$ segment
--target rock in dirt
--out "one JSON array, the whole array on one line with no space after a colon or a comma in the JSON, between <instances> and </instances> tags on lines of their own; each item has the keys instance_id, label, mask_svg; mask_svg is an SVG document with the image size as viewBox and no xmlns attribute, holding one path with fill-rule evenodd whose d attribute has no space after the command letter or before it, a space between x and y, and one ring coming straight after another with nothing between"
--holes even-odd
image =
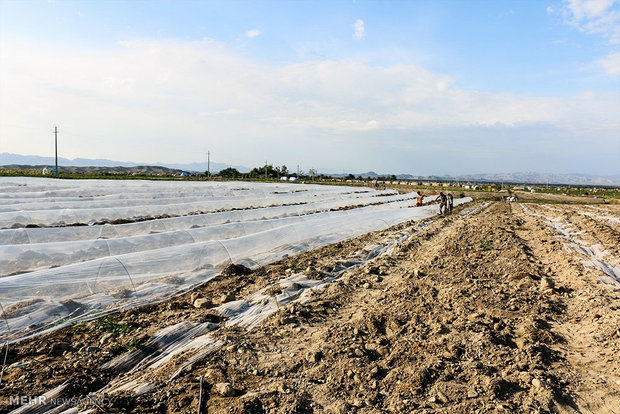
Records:
<instances>
[{"instance_id":1,"label":"rock in dirt","mask_svg":"<svg viewBox=\"0 0 620 414\"><path fill-rule=\"evenodd\" d=\"M53 355L60 355L67 350L70 349L70 344L67 342L56 342L51 345L50 350L50 354Z\"/></svg>"},{"instance_id":2,"label":"rock in dirt","mask_svg":"<svg viewBox=\"0 0 620 414\"><path fill-rule=\"evenodd\" d=\"M447 396L443 393L440 391L438 391L437 394L437 398L438 402L443 403L449 402L449 400Z\"/></svg>"},{"instance_id":3,"label":"rock in dirt","mask_svg":"<svg viewBox=\"0 0 620 414\"><path fill-rule=\"evenodd\" d=\"M518 377L520 381L521 381L525 384L529 384L532 383L532 377L530 373L523 371L522 371L518 373Z\"/></svg>"},{"instance_id":4,"label":"rock in dirt","mask_svg":"<svg viewBox=\"0 0 620 414\"><path fill-rule=\"evenodd\" d=\"M323 357L323 356L322 352L318 351L312 351L308 353L306 357L307 361L311 363L318 363Z\"/></svg>"},{"instance_id":5,"label":"rock in dirt","mask_svg":"<svg viewBox=\"0 0 620 414\"><path fill-rule=\"evenodd\" d=\"M228 293L220 296L219 300L216 302L219 304L224 304L235 300L236 298L234 294L232 293Z\"/></svg>"},{"instance_id":6,"label":"rock in dirt","mask_svg":"<svg viewBox=\"0 0 620 414\"><path fill-rule=\"evenodd\" d=\"M232 397L234 394L234 390L230 383L226 382L222 383L220 383L216 384L216 390L218 394L224 397Z\"/></svg>"},{"instance_id":7,"label":"rock in dirt","mask_svg":"<svg viewBox=\"0 0 620 414\"><path fill-rule=\"evenodd\" d=\"M550 278L548 277L544 277L541 279L540 286L542 290L553 289L555 285L554 281Z\"/></svg>"},{"instance_id":8,"label":"rock in dirt","mask_svg":"<svg viewBox=\"0 0 620 414\"><path fill-rule=\"evenodd\" d=\"M205 298L198 298L194 300L193 305L195 308L204 309L210 308L214 306L213 305L212 303L209 299Z\"/></svg>"},{"instance_id":9,"label":"rock in dirt","mask_svg":"<svg viewBox=\"0 0 620 414\"><path fill-rule=\"evenodd\" d=\"M252 270L243 265L239 264L232 264L228 266L222 271L222 276L234 276L247 275L252 273Z\"/></svg>"},{"instance_id":10,"label":"rock in dirt","mask_svg":"<svg viewBox=\"0 0 620 414\"><path fill-rule=\"evenodd\" d=\"M113 333L106 333L106 334L102 336L100 340L100 344L103 345L107 344L113 337L114 336Z\"/></svg>"}]
</instances>

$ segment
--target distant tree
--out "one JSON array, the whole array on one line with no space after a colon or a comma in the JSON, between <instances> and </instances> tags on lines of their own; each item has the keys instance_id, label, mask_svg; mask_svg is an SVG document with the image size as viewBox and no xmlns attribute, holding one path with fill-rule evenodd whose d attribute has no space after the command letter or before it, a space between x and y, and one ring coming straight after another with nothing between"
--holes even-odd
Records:
<instances>
[{"instance_id":1,"label":"distant tree","mask_svg":"<svg viewBox=\"0 0 620 414\"><path fill-rule=\"evenodd\" d=\"M237 169L233 168L228 168L221 170L217 175L221 177L228 178L236 178L241 176L241 174Z\"/></svg>"},{"instance_id":2,"label":"distant tree","mask_svg":"<svg viewBox=\"0 0 620 414\"><path fill-rule=\"evenodd\" d=\"M289 174L289 172L285 164L280 167L280 174L283 176L288 176Z\"/></svg>"},{"instance_id":3,"label":"distant tree","mask_svg":"<svg viewBox=\"0 0 620 414\"><path fill-rule=\"evenodd\" d=\"M356 177L352 174L348 174L346 177L347 180L354 180L355 178Z\"/></svg>"},{"instance_id":4,"label":"distant tree","mask_svg":"<svg viewBox=\"0 0 620 414\"><path fill-rule=\"evenodd\" d=\"M280 177L280 168L274 168L271 164L266 166L256 167L249 172L249 177L254 178L263 178L267 175L267 178L276 178Z\"/></svg>"},{"instance_id":5,"label":"distant tree","mask_svg":"<svg viewBox=\"0 0 620 414\"><path fill-rule=\"evenodd\" d=\"M360 174L357 178L357 180L362 181L363 179L363 178Z\"/></svg>"},{"instance_id":6,"label":"distant tree","mask_svg":"<svg viewBox=\"0 0 620 414\"><path fill-rule=\"evenodd\" d=\"M397 179L398 178L394 175L391 175L390 180L392 181L396 181Z\"/></svg>"}]
</instances>

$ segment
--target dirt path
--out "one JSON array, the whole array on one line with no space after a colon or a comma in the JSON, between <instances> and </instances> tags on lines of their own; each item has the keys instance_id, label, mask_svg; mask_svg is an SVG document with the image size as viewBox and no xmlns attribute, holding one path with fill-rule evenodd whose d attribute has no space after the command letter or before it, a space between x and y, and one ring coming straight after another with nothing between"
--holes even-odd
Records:
<instances>
[{"instance_id":1,"label":"dirt path","mask_svg":"<svg viewBox=\"0 0 620 414\"><path fill-rule=\"evenodd\" d=\"M82 401L79 407L100 412L133 412L137 413L198 412L200 377L204 380L201 412L274 413L376 413L385 412L490 413L501 412L620 413L620 290L609 288L599 280L600 270L582 265L583 256L568 249L544 215L558 216L582 235L587 246L598 243L610 252L604 259L613 264L618 233L598 218L532 205L524 207L502 203L476 203L456 208L454 215L410 223L296 256L247 274L237 271L200 287L197 291L159 304L122 313L105 321L95 321L18 344L11 350L0 399L3 409L17 408L8 404L9 395L39 395L70 380L60 395L80 397L91 393L92 401ZM245 306L241 299L259 291L275 295L282 292L281 279L308 276L308 284L336 279L279 305L266 319L248 331L241 324L227 324L221 310ZM186 328L206 328L191 340L204 342L200 352L186 347L155 367L141 362L160 352L157 331ZM192 306L197 297L224 304L218 308ZM374 251L382 253L363 266L358 266ZM121 393L109 384L131 384Z\"/></svg>"}]
</instances>

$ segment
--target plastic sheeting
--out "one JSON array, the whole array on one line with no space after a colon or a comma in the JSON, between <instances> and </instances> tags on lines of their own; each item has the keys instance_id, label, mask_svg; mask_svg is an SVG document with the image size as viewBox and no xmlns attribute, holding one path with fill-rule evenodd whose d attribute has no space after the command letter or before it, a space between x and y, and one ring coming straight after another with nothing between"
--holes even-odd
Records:
<instances>
[{"instance_id":1,"label":"plastic sheeting","mask_svg":"<svg viewBox=\"0 0 620 414\"><path fill-rule=\"evenodd\" d=\"M57 227L51 228L28 228L6 229L0 230L0 245L58 242L73 240L84 240L102 238L112 238L195 228L235 222L270 219L295 216L354 206L366 206L372 204L414 199L415 193L392 196L380 196L359 194L355 197L350 197L334 200L308 203L299 205L240 210L149 220L117 225L106 224L102 225Z\"/></svg>"},{"instance_id":2,"label":"plastic sheeting","mask_svg":"<svg viewBox=\"0 0 620 414\"><path fill-rule=\"evenodd\" d=\"M222 182L179 182L132 180L128 181L114 180L61 180L34 178L3 178L0 182L0 228L15 228L31 226L58 226L112 222L120 220L132 221L160 217L178 216L208 212L298 204L356 197L362 195L396 195L394 190L378 191L366 188L270 183Z\"/></svg>"},{"instance_id":3,"label":"plastic sheeting","mask_svg":"<svg viewBox=\"0 0 620 414\"><path fill-rule=\"evenodd\" d=\"M347 188L352 191L368 191L368 188L341 187L314 185L306 185L302 186L278 183L229 182L164 181L134 180L62 180L46 178L11 177L2 177L0 183L0 204L11 199L34 199L67 197L74 198L102 197L123 199L140 197L149 198L195 195L209 195L252 194L257 195L263 193L293 193L314 191L327 192L340 192L343 188Z\"/></svg>"},{"instance_id":4,"label":"plastic sheeting","mask_svg":"<svg viewBox=\"0 0 620 414\"><path fill-rule=\"evenodd\" d=\"M57 226L81 224L90 224L102 222L112 222L120 220L139 220L157 217L176 216L208 212L223 211L238 209L246 209L306 203L315 200L343 199L351 196L346 194L307 194L303 194L265 196L261 198L228 198L217 200L208 199L203 201L168 204L144 204L135 206L123 207L80 208L0 212L0 228L6 228L25 227L29 225L46 226Z\"/></svg>"},{"instance_id":5,"label":"plastic sheeting","mask_svg":"<svg viewBox=\"0 0 620 414\"><path fill-rule=\"evenodd\" d=\"M78 240L32 244L26 244L0 245L0 277L46 268L91 260L98 258L199 242L203 241L228 239L247 235L280 227L290 224L318 219L328 216L345 216L351 214L350 210L318 213L308 215L298 215L291 217L267 220L242 221L216 225L157 233L152 233L126 237L114 238L101 238L93 240ZM410 199L408 201L394 202L365 208L364 211L369 211L410 206L414 201ZM58 228L46 229L53 232Z\"/></svg>"},{"instance_id":6,"label":"plastic sheeting","mask_svg":"<svg viewBox=\"0 0 620 414\"><path fill-rule=\"evenodd\" d=\"M303 200L319 198L333 198L346 196L357 193L343 188L341 192L307 191L295 193L270 192L255 194L234 194L221 195L205 194L199 195L195 194L182 196L158 197L153 196L149 197L116 198L110 199L106 196L96 197L79 197L34 199L37 201L23 201L17 202L12 198L8 203L0 204L0 213L10 212L67 209L108 208L113 208L139 206L147 205L151 206L208 201L220 201L235 199L248 199L263 198L276 200L285 195ZM372 192L376 195L394 194L392 190Z\"/></svg>"},{"instance_id":7,"label":"plastic sheeting","mask_svg":"<svg viewBox=\"0 0 620 414\"><path fill-rule=\"evenodd\" d=\"M437 206L411 208L414 194L382 197L372 197L376 192L366 189L365 197L356 198L335 196L333 200L294 207L302 210L278 207L226 212L227 217L210 214L152 221L140 231L137 226L143 223L96 227L96 232L104 230L115 237L98 240L69 240L62 242L0 246L2 273L6 273L10 262L14 272L21 272L29 266L44 267L38 270L0 278L0 302L5 323L0 328L0 340L16 340L124 308L163 300L211 279L230 263L243 264L253 269L288 256L411 220L421 219L437 214ZM96 226L85 227L6 230L1 233L13 232L13 238L20 231L48 232L92 229ZM384 204L346 210L318 213L322 209L364 205L360 201L371 203L378 201ZM339 187L339 191L351 194L358 189ZM185 219L204 220L196 229L191 222ZM24 259L26 253L35 255L32 263ZM182 227L174 230L166 229L166 224ZM116 230L125 228L127 236ZM288 183L287 187L305 188ZM455 205L469 200L455 200ZM303 206L311 209L304 213ZM234 183L239 187L247 183ZM290 197L291 189L287 193L284 197Z\"/></svg>"}]
</instances>

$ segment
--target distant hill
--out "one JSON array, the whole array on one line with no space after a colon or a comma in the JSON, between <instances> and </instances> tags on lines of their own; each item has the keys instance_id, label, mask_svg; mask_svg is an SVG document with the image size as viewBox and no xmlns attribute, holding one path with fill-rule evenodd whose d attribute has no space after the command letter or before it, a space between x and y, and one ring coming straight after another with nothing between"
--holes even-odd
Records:
<instances>
[{"instance_id":1,"label":"distant hill","mask_svg":"<svg viewBox=\"0 0 620 414\"><path fill-rule=\"evenodd\" d=\"M543 184L566 184L581 185L604 186L616 186L620 185L620 174L609 176L599 176L575 173L573 174L559 174L531 172L518 172L514 173L478 174L472 175L460 176L460 180L468 179L475 181L487 181L498 182L502 181L512 183Z\"/></svg>"},{"instance_id":2,"label":"distant hill","mask_svg":"<svg viewBox=\"0 0 620 414\"><path fill-rule=\"evenodd\" d=\"M80 158L70 159L59 157L59 166L88 167L144 167L144 164L103 159L88 159ZM16 165L27 166L53 166L55 162L54 157L46 157L5 153L0 153L0 166ZM204 173L207 169L207 162L202 163L175 164L157 163L149 165L155 167L164 167L178 170ZM242 166L233 166L221 163L210 162L210 170L214 173L229 167L235 168L241 172L250 172L249 168Z\"/></svg>"},{"instance_id":3,"label":"distant hill","mask_svg":"<svg viewBox=\"0 0 620 414\"><path fill-rule=\"evenodd\" d=\"M398 180L451 181L498 182L526 184L548 184L604 186L620 186L620 174L608 176L598 176L578 173L572 174L561 174L530 172L517 172L513 173L487 173L453 176L449 175L435 176L417 176L409 174L395 174ZM114 172L156 174L178 174L183 171L204 173L207 169L207 163L168 164L164 163L158 163L146 166L137 163L116 161L104 159L89 159L79 158L73 159L59 158L59 165L67 171L106 172ZM0 153L0 169L6 169L10 166L14 169L40 169L54 165L54 158L6 153ZM236 166L212 162L210 166L211 172L215 173L226 168L235 168L241 172L249 172L250 168L243 166ZM362 173L353 173L355 177L372 178L383 176L390 176L394 173L377 173L373 171ZM333 177L346 177L349 173L327 174Z\"/></svg>"},{"instance_id":4,"label":"distant hill","mask_svg":"<svg viewBox=\"0 0 620 414\"><path fill-rule=\"evenodd\" d=\"M461 181L484 182L498 182L528 184L547 184L576 185L605 186L620 186L620 175L606 176L598 176L583 174L559 174L528 172L518 172L514 173L499 173L475 174L454 176L450 175L434 176L416 176L409 174L396 174L397 179L403 180L444 181ZM364 173L352 174L356 177L360 176L363 178L389 177L393 174L390 173L379 174L373 171ZM339 178L346 177L348 173L342 174L330 174L330 176Z\"/></svg>"},{"instance_id":5,"label":"distant hill","mask_svg":"<svg viewBox=\"0 0 620 414\"><path fill-rule=\"evenodd\" d=\"M59 171L66 173L121 173L129 175L135 174L154 175L180 175L184 170L175 169L159 166L140 166L126 167L116 166L112 167L98 166L59 166ZM0 170L42 170L47 167L50 167L50 164L40 165L32 165L10 164L8 165L1 165Z\"/></svg>"}]
</instances>

